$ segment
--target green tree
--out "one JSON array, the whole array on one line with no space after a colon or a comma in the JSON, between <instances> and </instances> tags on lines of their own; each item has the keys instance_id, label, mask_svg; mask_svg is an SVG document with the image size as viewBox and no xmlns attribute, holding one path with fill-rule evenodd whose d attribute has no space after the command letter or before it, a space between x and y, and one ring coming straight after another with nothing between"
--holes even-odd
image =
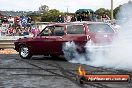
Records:
<instances>
[{"instance_id":1,"label":"green tree","mask_svg":"<svg viewBox=\"0 0 132 88\"><path fill-rule=\"evenodd\" d=\"M57 17L61 14L62 16L63 12L62 14L59 10L53 9L50 10L46 13L43 14L41 20L41 21L48 22L52 22L56 21Z\"/></svg>"},{"instance_id":2,"label":"green tree","mask_svg":"<svg viewBox=\"0 0 132 88\"><path fill-rule=\"evenodd\" d=\"M119 12L122 5L119 5L119 6L115 8L113 12L115 13L113 13L114 15L115 20L117 17L118 12Z\"/></svg>"},{"instance_id":3,"label":"green tree","mask_svg":"<svg viewBox=\"0 0 132 88\"><path fill-rule=\"evenodd\" d=\"M110 17L111 13L109 9L101 8L100 8L95 11L99 18L104 14L102 13L104 13Z\"/></svg>"},{"instance_id":4,"label":"green tree","mask_svg":"<svg viewBox=\"0 0 132 88\"><path fill-rule=\"evenodd\" d=\"M127 9L131 10L131 9L132 5L132 1L127 1L129 2L122 5L120 5L114 9L114 16L117 20L118 13L120 12L121 8L121 7L126 8L123 10L128 11ZM130 10L130 15L131 13L131 12ZM124 15L125 17L125 12Z\"/></svg>"},{"instance_id":5,"label":"green tree","mask_svg":"<svg viewBox=\"0 0 132 88\"><path fill-rule=\"evenodd\" d=\"M32 12L34 13L31 13L25 16L28 16L26 17L30 16L31 17L33 22L37 22L41 20L39 18L42 16L38 13L36 12Z\"/></svg>"},{"instance_id":6,"label":"green tree","mask_svg":"<svg viewBox=\"0 0 132 88\"><path fill-rule=\"evenodd\" d=\"M40 6L38 11L41 13L44 13L49 11L49 7L46 5L42 5Z\"/></svg>"}]
</instances>

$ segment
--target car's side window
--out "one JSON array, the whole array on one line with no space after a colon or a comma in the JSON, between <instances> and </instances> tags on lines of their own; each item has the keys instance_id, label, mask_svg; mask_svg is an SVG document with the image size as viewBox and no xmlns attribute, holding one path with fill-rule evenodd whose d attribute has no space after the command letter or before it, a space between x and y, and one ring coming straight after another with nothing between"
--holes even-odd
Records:
<instances>
[{"instance_id":1,"label":"car's side window","mask_svg":"<svg viewBox=\"0 0 132 88\"><path fill-rule=\"evenodd\" d=\"M84 34L85 33L84 30L84 26L82 25L67 25L67 34Z\"/></svg>"},{"instance_id":2,"label":"car's side window","mask_svg":"<svg viewBox=\"0 0 132 88\"><path fill-rule=\"evenodd\" d=\"M55 26L54 29L55 27L54 32L54 36L63 36L64 34L64 26Z\"/></svg>"},{"instance_id":3,"label":"car's side window","mask_svg":"<svg viewBox=\"0 0 132 88\"><path fill-rule=\"evenodd\" d=\"M41 36L50 36L48 35L53 36L63 36L64 34L64 27L62 26L50 26L48 27L47 27L42 31Z\"/></svg>"}]
</instances>

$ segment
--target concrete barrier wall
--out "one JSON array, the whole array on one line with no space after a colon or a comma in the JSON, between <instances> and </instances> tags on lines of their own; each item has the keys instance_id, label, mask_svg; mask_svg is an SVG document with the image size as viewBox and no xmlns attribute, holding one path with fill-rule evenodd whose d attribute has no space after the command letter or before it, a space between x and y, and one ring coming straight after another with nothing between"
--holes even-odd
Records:
<instances>
[{"instance_id":1,"label":"concrete barrier wall","mask_svg":"<svg viewBox=\"0 0 132 88\"><path fill-rule=\"evenodd\" d=\"M15 48L14 43L14 41L18 39L24 37L22 36L0 36L0 49L11 49Z\"/></svg>"}]
</instances>

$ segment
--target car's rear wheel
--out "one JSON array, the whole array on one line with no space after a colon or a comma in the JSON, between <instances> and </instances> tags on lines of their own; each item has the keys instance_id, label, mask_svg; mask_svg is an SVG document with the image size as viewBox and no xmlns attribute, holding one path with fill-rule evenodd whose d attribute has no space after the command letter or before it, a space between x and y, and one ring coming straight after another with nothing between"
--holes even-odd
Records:
<instances>
[{"instance_id":1,"label":"car's rear wheel","mask_svg":"<svg viewBox=\"0 0 132 88\"><path fill-rule=\"evenodd\" d=\"M19 53L20 57L24 59L30 59L32 56L29 51L28 47L24 46L20 46Z\"/></svg>"},{"instance_id":2,"label":"car's rear wheel","mask_svg":"<svg viewBox=\"0 0 132 88\"><path fill-rule=\"evenodd\" d=\"M65 60L69 61L75 59L77 54L78 53L74 50L72 50L68 49L70 50L65 50L64 53Z\"/></svg>"}]
</instances>

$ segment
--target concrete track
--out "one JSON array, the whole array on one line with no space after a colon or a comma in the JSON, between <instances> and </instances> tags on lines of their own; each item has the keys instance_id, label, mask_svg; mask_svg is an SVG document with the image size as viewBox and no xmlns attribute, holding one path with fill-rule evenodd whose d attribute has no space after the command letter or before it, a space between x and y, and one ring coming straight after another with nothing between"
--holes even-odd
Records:
<instances>
[{"instance_id":1,"label":"concrete track","mask_svg":"<svg viewBox=\"0 0 132 88\"><path fill-rule=\"evenodd\" d=\"M77 79L76 81L77 74L78 76L77 70L80 64L76 64L70 63L64 60L64 58L53 58L49 57L37 56L32 57L32 59L28 60L21 59L18 54L2 55L1 53L0 58L0 88L40 88L132 88L132 83L93 83L89 83L82 86L83 85L78 84ZM88 73L107 73L109 74L114 73L114 74L118 73L122 74L127 74L127 73L131 74L131 72L127 71L102 68L103 67L95 67L86 65L82 65Z\"/></svg>"}]
</instances>

